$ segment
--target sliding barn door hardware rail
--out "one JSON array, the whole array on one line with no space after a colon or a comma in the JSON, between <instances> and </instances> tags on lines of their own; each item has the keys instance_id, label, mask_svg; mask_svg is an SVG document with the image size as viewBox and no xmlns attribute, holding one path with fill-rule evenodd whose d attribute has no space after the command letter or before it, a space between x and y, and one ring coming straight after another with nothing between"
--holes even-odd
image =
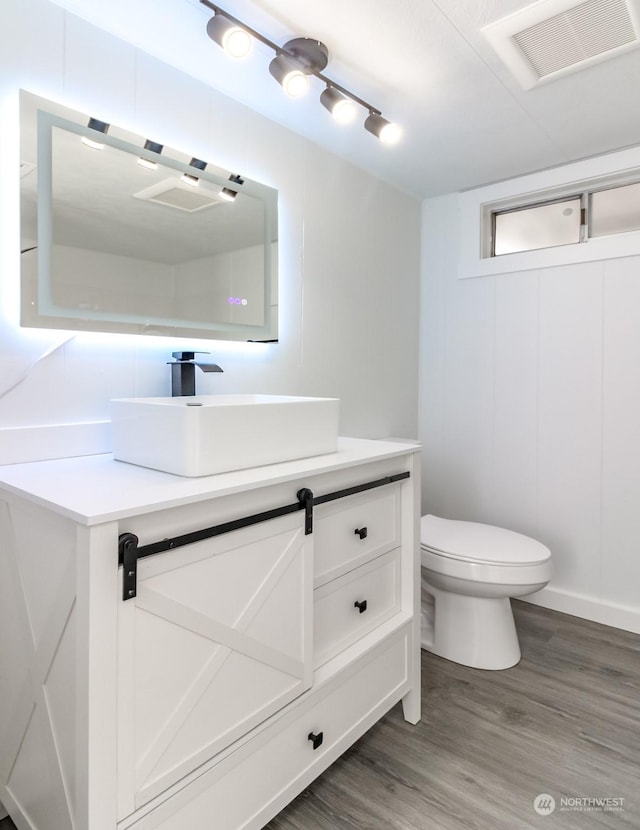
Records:
<instances>
[{"instance_id":1,"label":"sliding barn door hardware rail","mask_svg":"<svg viewBox=\"0 0 640 830\"><path fill-rule=\"evenodd\" d=\"M315 497L310 488L302 488L297 493L297 502L195 531L141 546L138 537L129 531L119 535L118 548L118 564L123 567L123 600L133 599L137 593L137 564L139 559L152 555L165 552L290 514L301 510L305 511L305 536L313 533L313 507L322 504L409 478L411 473L407 471Z\"/></svg>"}]
</instances>

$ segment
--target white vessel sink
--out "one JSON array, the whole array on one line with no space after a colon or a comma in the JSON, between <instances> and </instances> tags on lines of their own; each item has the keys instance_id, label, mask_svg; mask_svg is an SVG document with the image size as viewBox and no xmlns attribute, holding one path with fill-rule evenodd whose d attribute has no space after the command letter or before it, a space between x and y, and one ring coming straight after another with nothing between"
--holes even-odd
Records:
<instances>
[{"instance_id":1,"label":"white vessel sink","mask_svg":"<svg viewBox=\"0 0 640 830\"><path fill-rule=\"evenodd\" d=\"M161 397L118 399L112 401L112 446L115 459L183 476L201 476L335 452L337 447L339 399L262 395L206 395L187 397Z\"/></svg>"}]
</instances>

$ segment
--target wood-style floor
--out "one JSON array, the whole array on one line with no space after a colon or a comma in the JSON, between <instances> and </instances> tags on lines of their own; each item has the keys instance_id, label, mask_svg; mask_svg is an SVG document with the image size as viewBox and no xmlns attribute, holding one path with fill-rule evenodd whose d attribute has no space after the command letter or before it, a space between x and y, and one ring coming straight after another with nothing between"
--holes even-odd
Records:
<instances>
[{"instance_id":1,"label":"wood-style floor","mask_svg":"<svg viewBox=\"0 0 640 830\"><path fill-rule=\"evenodd\" d=\"M605 828L632 830L640 829L640 637L521 602L513 602L523 656L517 667L498 672L472 670L423 652L423 721L415 728L404 721L398 705L267 826L269 830L527 830L534 827L549 830ZM622 810L585 809L575 798L624 798ZM533 800L542 792L553 796L557 806L551 815L538 815L534 809ZM0 830L15 830L9 819L0 822ZM573 800L562 806L561 798Z\"/></svg>"},{"instance_id":2,"label":"wood-style floor","mask_svg":"<svg viewBox=\"0 0 640 830\"><path fill-rule=\"evenodd\" d=\"M472 670L423 652L422 722L415 728L403 721L400 706L395 708L267 826L270 830L523 830L530 828L587 830L591 828L640 829L640 637L521 602L513 602L523 657L515 668L497 672ZM561 812L562 797L624 797L624 812ZM548 792L557 802L552 815L538 815L532 806L536 795Z\"/></svg>"}]
</instances>

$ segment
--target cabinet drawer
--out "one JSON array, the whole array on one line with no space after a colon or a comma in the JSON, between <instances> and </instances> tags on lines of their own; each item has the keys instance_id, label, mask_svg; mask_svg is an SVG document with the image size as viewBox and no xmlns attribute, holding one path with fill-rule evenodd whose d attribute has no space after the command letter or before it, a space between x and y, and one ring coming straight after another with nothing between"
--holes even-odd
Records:
<instances>
[{"instance_id":1,"label":"cabinet drawer","mask_svg":"<svg viewBox=\"0 0 640 830\"><path fill-rule=\"evenodd\" d=\"M314 668L318 667L390 617L400 609L400 561L399 548L375 559L339 578L314 590Z\"/></svg>"},{"instance_id":2,"label":"cabinet drawer","mask_svg":"<svg viewBox=\"0 0 640 830\"><path fill-rule=\"evenodd\" d=\"M404 629L371 654L359 661L340 684L330 683L315 692L285 717L281 718L234 753L135 823L127 826L134 830L207 830L214 826L218 830L258 830L310 783L402 697L408 688L408 659L409 633ZM317 749L308 737L312 734L323 739L316 738Z\"/></svg>"},{"instance_id":3,"label":"cabinet drawer","mask_svg":"<svg viewBox=\"0 0 640 830\"><path fill-rule=\"evenodd\" d=\"M315 576L314 583L316 587L349 571L366 561L398 546L400 534L400 484L392 484L380 488L319 506L316 510L314 518L314 570Z\"/></svg>"}]
</instances>

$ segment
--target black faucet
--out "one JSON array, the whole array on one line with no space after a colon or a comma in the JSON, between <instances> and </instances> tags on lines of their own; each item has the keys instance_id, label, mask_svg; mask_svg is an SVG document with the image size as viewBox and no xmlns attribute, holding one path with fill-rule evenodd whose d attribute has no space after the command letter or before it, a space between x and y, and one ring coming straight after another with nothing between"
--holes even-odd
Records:
<instances>
[{"instance_id":1,"label":"black faucet","mask_svg":"<svg viewBox=\"0 0 640 830\"><path fill-rule=\"evenodd\" d=\"M171 374L172 396L195 396L195 367L198 366L203 372L223 372L222 368L216 364L196 362L194 359L196 354L209 354L207 352L180 351L182 352L173 352L172 356L176 360L168 363L171 367Z\"/></svg>"}]
</instances>

